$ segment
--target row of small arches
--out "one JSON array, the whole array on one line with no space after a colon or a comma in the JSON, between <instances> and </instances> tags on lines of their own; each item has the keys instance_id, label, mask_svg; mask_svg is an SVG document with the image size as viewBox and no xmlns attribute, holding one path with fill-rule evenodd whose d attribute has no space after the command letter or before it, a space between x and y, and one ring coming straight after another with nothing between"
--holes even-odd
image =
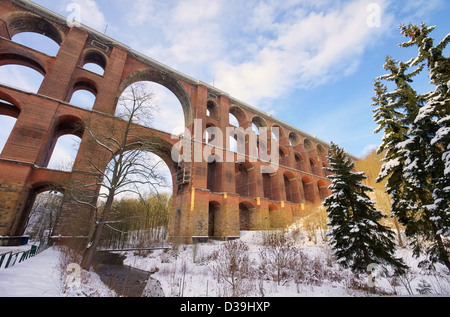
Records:
<instances>
[{"instance_id":1,"label":"row of small arches","mask_svg":"<svg viewBox=\"0 0 450 317\"><path fill-rule=\"evenodd\" d=\"M302 143L302 138L296 132L290 132L287 134L281 126L275 124L270 127L266 120L259 116L254 116L251 120L251 127L253 132L257 135L259 135L262 128L268 129L270 134L271 138L279 142L283 139L287 139L287 145L294 147L297 147L303 144L303 150L308 152L317 149L318 155L322 157L327 155L327 149L320 143L315 147L313 141L305 137ZM231 106L229 114L229 125L233 127L244 127L247 122L250 121L244 111L237 106ZM220 111L218 110L219 106L215 100L208 100L207 105L207 111L206 113L207 117L217 120L219 120L219 115ZM278 128L279 134L274 133L272 128Z\"/></svg>"}]
</instances>

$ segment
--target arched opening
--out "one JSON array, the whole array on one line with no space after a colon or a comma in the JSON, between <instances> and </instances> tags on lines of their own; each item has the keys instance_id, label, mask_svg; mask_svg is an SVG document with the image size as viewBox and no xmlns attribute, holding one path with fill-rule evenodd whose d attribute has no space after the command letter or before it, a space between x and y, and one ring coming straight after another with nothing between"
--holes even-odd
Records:
<instances>
[{"instance_id":1,"label":"arched opening","mask_svg":"<svg viewBox=\"0 0 450 317\"><path fill-rule=\"evenodd\" d=\"M26 91L33 93L38 93L39 90L44 79L44 75L33 68L29 66L25 66L18 64L20 63L13 60L11 64L3 64L0 68L0 83L12 87L17 88L21 90Z\"/></svg>"},{"instance_id":2,"label":"arched opening","mask_svg":"<svg viewBox=\"0 0 450 317\"><path fill-rule=\"evenodd\" d=\"M291 172L286 172L284 175L285 194L286 200L286 201L296 203L300 203L300 194L298 186L298 182L294 174L290 173Z\"/></svg>"},{"instance_id":3,"label":"arched opening","mask_svg":"<svg viewBox=\"0 0 450 317\"><path fill-rule=\"evenodd\" d=\"M0 155L1 155L8 139L14 127L17 120L16 118L8 116L2 115L0 113Z\"/></svg>"},{"instance_id":4,"label":"arched opening","mask_svg":"<svg viewBox=\"0 0 450 317\"><path fill-rule=\"evenodd\" d=\"M60 47L59 43L55 42L54 40L50 38L45 35L33 32L21 32L23 33L18 33L11 37L12 41L25 46L32 49L40 52L46 55L54 57L58 54Z\"/></svg>"},{"instance_id":5,"label":"arched opening","mask_svg":"<svg viewBox=\"0 0 450 317\"><path fill-rule=\"evenodd\" d=\"M266 128L267 126L266 122L260 117L257 117L257 116L252 119L252 129L256 135L260 136L261 130L262 128Z\"/></svg>"},{"instance_id":6,"label":"arched opening","mask_svg":"<svg viewBox=\"0 0 450 317\"><path fill-rule=\"evenodd\" d=\"M82 120L76 117L70 116L59 117L52 136L46 148L44 155L39 163L43 166L53 170L66 171L72 171L74 164L76 160L81 142L84 132L84 126Z\"/></svg>"},{"instance_id":7,"label":"arched opening","mask_svg":"<svg viewBox=\"0 0 450 317\"><path fill-rule=\"evenodd\" d=\"M172 211L172 197L177 194L178 186L176 180L176 165L171 159L167 144L162 141L152 152L146 146L131 148L117 154L108 164L103 174L103 182L98 197L97 204L100 209L104 208L107 199L113 199L113 205L108 215L109 224L105 226L104 234L107 238L103 238L102 244L107 247L132 247L143 246L155 243L166 242L168 236L170 211Z\"/></svg>"},{"instance_id":8,"label":"arched opening","mask_svg":"<svg viewBox=\"0 0 450 317\"><path fill-rule=\"evenodd\" d=\"M184 124L181 125L182 129L181 133L184 133L184 127L188 127L194 123L194 115L193 106L189 95L183 85L176 79L169 74L163 74L155 69L147 68L134 71L124 80L119 88L117 99L122 95L126 88L135 83L140 82L149 82L162 86L164 90L169 90L170 94L175 96L177 100L177 105L174 109L164 96L155 101L161 111L159 116L160 120L155 124L155 128L170 133L174 130L174 126L179 131L180 127L180 123L184 118ZM182 116L178 111L179 106L181 103ZM180 132L172 134L179 136ZM159 96L159 91L155 93Z\"/></svg>"},{"instance_id":9,"label":"arched opening","mask_svg":"<svg viewBox=\"0 0 450 317\"><path fill-rule=\"evenodd\" d=\"M272 177L270 174L264 173L263 175L262 173L263 181L263 185L264 197L271 200L274 200L273 194L272 183Z\"/></svg>"},{"instance_id":10,"label":"arched opening","mask_svg":"<svg viewBox=\"0 0 450 317\"><path fill-rule=\"evenodd\" d=\"M314 203L315 201L314 187L313 184L312 180L308 177L304 177L303 176L302 181L303 190L306 202Z\"/></svg>"},{"instance_id":11,"label":"arched opening","mask_svg":"<svg viewBox=\"0 0 450 317\"><path fill-rule=\"evenodd\" d=\"M318 153L320 157L323 157L327 155L327 153L323 145L319 144L317 146Z\"/></svg>"},{"instance_id":12,"label":"arched opening","mask_svg":"<svg viewBox=\"0 0 450 317\"><path fill-rule=\"evenodd\" d=\"M211 156L208 161L207 172L207 189L211 191L212 192L220 192L221 190L221 180L220 163L217 162L216 157Z\"/></svg>"},{"instance_id":13,"label":"arched opening","mask_svg":"<svg viewBox=\"0 0 450 317\"><path fill-rule=\"evenodd\" d=\"M304 142L304 150L307 151L311 151L313 148L313 144L311 140L307 139L305 139Z\"/></svg>"},{"instance_id":14,"label":"arched opening","mask_svg":"<svg viewBox=\"0 0 450 317\"><path fill-rule=\"evenodd\" d=\"M292 131L289 135L289 144L294 147L298 146L300 142L300 140L297 134L293 132Z\"/></svg>"},{"instance_id":15,"label":"arched opening","mask_svg":"<svg viewBox=\"0 0 450 317\"><path fill-rule=\"evenodd\" d=\"M283 137L282 132L282 130L280 126L274 125L271 129L271 136L272 140L273 140L279 143L282 137Z\"/></svg>"},{"instance_id":16,"label":"arched opening","mask_svg":"<svg viewBox=\"0 0 450 317\"><path fill-rule=\"evenodd\" d=\"M144 105L137 111L133 122L144 126L175 135L179 135L185 132L184 126L185 118L182 106L176 95L167 88L160 84L148 81L140 81L134 83L127 87L121 95L116 110L115 115L122 118L128 116L133 107L133 103L140 102Z\"/></svg>"},{"instance_id":17,"label":"arched opening","mask_svg":"<svg viewBox=\"0 0 450 317\"><path fill-rule=\"evenodd\" d=\"M235 127L239 127L240 125L239 126L239 121L235 114L234 114L230 112L229 115L229 125Z\"/></svg>"},{"instance_id":18,"label":"arched opening","mask_svg":"<svg viewBox=\"0 0 450 317\"><path fill-rule=\"evenodd\" d=\"M49 238L52 234L59 216L64 197L64 193L57 189L52 190L44 189L34 191L30 200L31 207L27 213L28 215L26 226L24 234L29 235L31 241L42 243L47 243Z\"/></svg>"},{"instance_id":19,"label":"arched opening","mask_svg":"<svg viewBox=\"0 0 450 317\"><path fill-rule=\"evenodd\" d=\"M48 168L53 170L66 171L71 172L75 163L79 148L81 140L78 136L69 134L66 135L63 135L58 138L53 150L48 164Z\"/></svg>"},{"instance_id":20,"label":"arched opening","mask_svg":"<svg viewBox=\"0 0 450 317\"><path fill-rule=\"evenodd\" d=\"M302 171L304 171L304 161L302 156L301 155L296 153L294 156L295 160L295 169Z\"/></svg>"},{"instance_id":21,"label":"arched opening","mask_svg":"<svg viewBox=\"0 0 450 317\"><path fill-rule=\"evenodd\" d=\"M82 65L84 69L97 74L101 76L103 76L106 68L107 62L107 58L104 54L99 52L99 51L91 49L86 52L83 60L83 64Z\"/></svg>"},{"instance_id":22,"label":"arched opening","mask_svg":"<svg viewBox=\"0 0 450 317\"><path fill-rule=\"evenodd\" d=\"M310 171L312 174L316 174L317 176L317 168L315 160L312 158L309 159L310 165Z\"/></svg>"},{"instance_id":23,"label":"arched opening","mask_svg":"<svg viewBox=\"0 0 450 317\"><path fill-rule=\"evenodd\" d=\"M208 217L208 236L211 238L217 237L219 235L218 224L220 216L219 214L220 210L220 204L217 202L210 202L209 204Z\"/></svg>"},{"instance_id":24,"label":"arched opening","mask_svg":"<svg viewBox=\"0 0 450 317\"><path fill-rule=\"evenodd\" d=\"M244 127L244 126L248 121L247 116L243 110L239 107L234 105L232 106L231 106L229 111L230 115L230 125L237 127Z\"/></svg>"},{"instance_id":25,"label":"arched opening","mask_svg":"<svg viewBox=\"0 0 450 317\"><path fill-rule=\"evenodd\" d=\"M207 117L209 117L213 119L218 120L219 118L219 112L218 107L215 101L209 100L207 103L207 108L206 113Z\"/></svg>"},{"instance_id":26,"label":"arched opening","mask_svg":"<svg viewBox=\"0 0 450 317\"><path fill-rule=\"evenodd\" d=\"M240 230L242 231L246 231L253 230L255 226L253 222L254 222L253 218L253 214L255 210L254 206L253 206L249 203L239 203L239 216Z\"/></svg>"},{"instance_id":27,"label":"arched opening","mask_svg":"<svg viewBox=\"0 0 450 317\"><path fill-rule=\"evenodd\" d=\"M318 190L320 198L321 201L328 197L329 193L328 187L324 181L320 180L317 183Z\"/></svg>"},{"instance_id":28,"label":"arched opening","mask_svg":"<svg viewBox=\"0 0 450 317\"><path fill-rule=\"evenodd\" d=\"M0 98L0 155L1 155L6 144L12 132L16 122L20 114L20 109L18 108L12 103L4 99Z\"/></svg>"},{"instance_id":29,"label":"arched opening","mask_svg":"<svg viewBox=\"0 0 450 317\"><path fill-rule=\"evenodd\" d=\"M26 12L12 12L2 17L5 22L7 26L8 32L12 39L15 35L26 32L30 32L39 34L49 38L60 46L63 42L64 36L63 32L54 24L38 15L32 13Z\"/></svg>"},{"instance_id":30,"label":"arched opening","mask_svg":"<svg viewBox=\"0 0 450 317\"><path fill-rule=\"evenodd\" d=\"M279 150L279 164L284 166L288 166L289 164L288 156L286 155L285 150L280 147Z\"/></svg>"},{"instance_id":31,"label":"arched opening","mask_svg":"<svg viewBox=\"0 0 450 317\"><path fill-rule=\"evenodd\" d=\"M96 100L97 90L94 84L87 82L79 82L74 85L73 92L70 100L70 104L83 108L83 109L92 110L94 106Z\"/></svg>"},{"instance_id":32,"label":"arched opening","mask_svg":"<svg viewBox=\"0 0 450 317\"><path fill-rule=\"evenodd\" d=\"M252 197L256 196L254 185L255 183L255 176L254 174L255 168L248 163L239 163L235 165L235 190L237 194L243 197Z\"/></svg>"},{"instance_id":33,"label":"arched opening","mask_svg":"<svg viewBox=\"0 0 450 317\"><path fill-rule=\"evenodd\" d=\"M285 193L286 201L291 202L292 202L292 193L291 184L289 179L285 174L284 177Z\"/></svg>"}]
</instances>

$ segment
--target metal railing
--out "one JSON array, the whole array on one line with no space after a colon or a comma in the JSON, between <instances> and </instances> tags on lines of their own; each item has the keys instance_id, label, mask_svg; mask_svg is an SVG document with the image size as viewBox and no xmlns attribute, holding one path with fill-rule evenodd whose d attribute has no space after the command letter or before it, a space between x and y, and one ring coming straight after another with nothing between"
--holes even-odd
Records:
<instances>
[{"instance_id":1,"label":"metal railing","mask_svg":"<svg viewBox=\"0 0 450 317\"><path fill-rule=\"evenodd\" d=\"M12 252L12 251L1 254L0 255L0 269L5 269L9 268L30 258L33 257L47 249L50 246L46 244L43 244L38 246L36 245L32 245L30 249L25 251L16 252Z\"/></svg>"}]
</instances>

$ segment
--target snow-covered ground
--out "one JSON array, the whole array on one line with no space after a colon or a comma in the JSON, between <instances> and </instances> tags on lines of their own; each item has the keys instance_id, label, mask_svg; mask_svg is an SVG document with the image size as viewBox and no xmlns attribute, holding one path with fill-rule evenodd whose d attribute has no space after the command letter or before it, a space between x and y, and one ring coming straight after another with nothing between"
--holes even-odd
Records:
<instances>
[{"instance_id":1,"label":"snow-covered ground","mask_svg":"<svg viewBox=\"0 0 450 317\"><path fill-rule=\"evenodd\" d=\"M125 264L142 270L157 271L152 277L160 283L166 297L225 297L230 295L230 289L224 281L219 281L211 268L214 264L214 254L225 242L214 241L209 243L193 245L180 245L169 251L159 250L140 255L135 252L127 252ZM56 248L50 248L42 253L8 269L0 269L0 297L113 297L117 295L102 282L97 274L90 272L73 270L69 275L62 275L63 267L62 253ZM279 284L275 281L257 277L257 273L247 284L244 296L257 297L354 297L373 296L366 291L367 276L356 277L350 271L341 269L335 265L330 266L331 253L324 242L312 243L305 232L299 232L291 236L314 268L306 272L312 276L301 281L285 280ZM450 295L450 277L442 268L435 274L426 274L417 268L418 260L411 257L411 252L407 249L400 249L398 254L403 257L412 270L403 280L379 278L376 283L377 295L421 295L419 291L428 290L428 295ZM241 240L248 246L250 265L257 270L259 263L259 255L266 232L242 232ZM8 250L0 247L0 254ZM425 281L429 287L423 286Z\"/></svg>"}]
</instances>

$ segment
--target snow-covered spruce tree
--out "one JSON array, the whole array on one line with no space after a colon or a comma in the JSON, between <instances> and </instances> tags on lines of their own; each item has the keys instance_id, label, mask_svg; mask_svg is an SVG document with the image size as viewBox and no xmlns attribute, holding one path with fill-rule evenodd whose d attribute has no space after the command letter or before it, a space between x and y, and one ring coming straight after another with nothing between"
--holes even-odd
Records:
<instances>
[{"instance_id":1,"label":"snow-covered spruce tree","mask_svg":"<svg viewBox=\"0 0 450 317\"><path fill-rule=\"evenodd\" d=\"M366 186L361 183L366 177L363 172L354 172L354 163L348 159L343 149L332 143L328 158L331 167L326 169L333 174L328 176L332 183L329 187L332 191L332 195L327 198L323 204L327 209L330 229L327 233L330 239L329 241L338 262L342 267L349 268L355 273L367 272L370 264L376 264L392 267L396 274L402 274L407 267L401 259L395 257L394 233L390 228L380 224L380 220L386 216L375 209L374 204L365 192L372 191L371 187Z\"/></svg>"},{"instance_id":2,"label":"snow-covered spruce tree","mask_svg":"<svg viewBox=\"0 0 450 317\"><path fill-rule=\"evenodd\" d=\"M393 199L392 212L406 228L405 232L407 236L413 238L412 243L414 254L418 256L424 253L428 256L428 264L443 263L450 269L450 265L448 253L441 235L448 231L444 228L448 225L449 187L448 176L445 175L444 150L449 145L442 143L446 129L442 124L448 117L449 105L442 102L442 94L435 103L437 92L420 95L410 86L414 77L424 69L426 61L434 58L443 52L441 47L433 54L433 40L427 36L433 30L424 25L420 28L411 25L401 27L402 33L412 40L399 46L412 46L415 42L419 47L419 56L405 63L395 61L388 56L384 68L391 72L379 78L392 82L396 85L396 89L390 93L385 90L376 89L377 96L375 99L377 107L374 118L380 127L374 132L384 131L383 143L380 150L387 147L385 162L379 176L380 180L387 178L387 191ZM402 137L394 139L390 127L393 110L403 115L398 119L403 128L408 130ZM435 77L433 68L434 62L429 62L427 66L430 70L430 78ZM448 74L444 85L447 90ZM442 136L438 142L436 136ZM410 68L414 69L408 73Z\"/></svg>"},{"instance_id":3,"label":"snow-covered spruce tree","mask_svg":"<svg viewBox=\"0 0 450 317\"><path fill-rule=\"evenodd\" d=\"M405 114L399 110L396 104L390 101L392 99L387 97L387 88L377 80L374 85L376 95L373 99L375 108L374 113L374 119L378 126L374 133L378 133L383 130L384 136L381 144L377 152L379 154L384 153L383 163L377 181L380 182L386 179L386 192L390 195L392 203L392 211L395 211L396 216L400 216L398 210L406 211L407 209L404 203L403 197L405 189L405 179L403 174L403 170L405 159L397 149L398 144L408 139L407 133L408 129L405 123Z\"/></svg>"},{"instance_id":4,"label":"snow-covered spruce tree","mask_svg":"<svg viewBox=\"0 0 450 317\"><path fill-rule=\"evenodd\" d=\"M428 165L434 172L432 182L434 185L433 195L434 203L426 206L425 206L431 214L431 218L436 228L437 234L446 237L450 237L450 58L443 55L443 51L447 46L450 41L450 34L447 35L438 45L434 46L434 39L429 36L435 27L428 27L425 23L420 26L410 25L400 27L403 35L411 40L400 45L404 47L417 46L419 51L417 58L410 61L411 65L414 66L420 63L426 63L429 71L429 76L431 83L435 86L435 90L425 95L426 104L421 110L414 124L415 131L426 133L429 139L430 146L435 148L435 155L431 157ZM447 255L442 258L440 262L444 262L450 270L450 264L449 255L447 250ZM430 122L433 124L432 129L429 128Z\"/></svg>"}]
</instances>

